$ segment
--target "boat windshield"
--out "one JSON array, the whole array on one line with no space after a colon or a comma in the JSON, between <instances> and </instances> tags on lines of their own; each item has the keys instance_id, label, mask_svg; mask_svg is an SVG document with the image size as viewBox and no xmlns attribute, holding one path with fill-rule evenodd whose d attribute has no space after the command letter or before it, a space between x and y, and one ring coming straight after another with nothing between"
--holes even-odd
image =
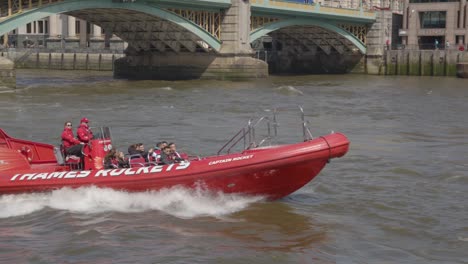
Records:
<instances>
[{"instance_id":1,"label":"boat windshield","mask_svg":"<svg viewBox=\"0 0 468 264\"><path fill-rule=\"evenodd\" d=\"M107 139L111 139L111 131L109 127L91 127L91 131L93 131L94 139L103 139L101 140Z\"/></svg>"}]
</instances>

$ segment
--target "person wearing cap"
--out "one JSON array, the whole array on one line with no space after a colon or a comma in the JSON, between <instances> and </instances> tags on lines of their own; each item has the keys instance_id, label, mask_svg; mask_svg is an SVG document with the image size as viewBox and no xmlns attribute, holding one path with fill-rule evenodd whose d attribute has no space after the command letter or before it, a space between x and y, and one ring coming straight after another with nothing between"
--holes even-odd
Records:
<instances>
[{"instance_id":1,"label":"person wearing cap","mask_svg":"<svg viewBox=\"0 0 468 264\"><path fill-rule=\"evenodd\" d=\"M86 117L83 117L80 121L80 125L77 130L77 136L79 141L80 139L80 142L87 143L93 138L93 134L88 125L89 121Z\"/></svg>"}]
</instances>

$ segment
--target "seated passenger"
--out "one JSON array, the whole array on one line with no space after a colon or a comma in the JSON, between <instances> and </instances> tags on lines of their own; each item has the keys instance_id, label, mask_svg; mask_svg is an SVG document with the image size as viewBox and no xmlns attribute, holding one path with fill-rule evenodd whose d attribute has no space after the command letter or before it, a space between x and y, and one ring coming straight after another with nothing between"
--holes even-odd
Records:
<instances>
[{"instance_id":1,"label":"seated passenger","mask_svg":"<svg viewBox=\"0 0 468 264\"><path fill-rule=\"evenodd\" d=\"M117 151L116 157L117 157L118 164L119 168L129 168L129 163L127 159L125 157L124 153L121 151Z\"/></svg>"},{"instance_id":2,"label":"seated passenger","mask_svg":"<svg viewBox=\"0 0 468 264\"><path fill-rule=\"evenodd\" d=\"M150 161L150 157L153 153L153 148L151 148L147 151L145 151L145 148L143 143L139 143L137 144L136 145L136 150L137 154L139 154L144 158L146 162L148 162Z\"/></svg>"},{"instance_id":3,"label":"seated passenger","mask_svg":"<svg viewBox=\"0 0 468 264\"><path fill-rule=\"evenodd\" d=\"M177 163L178 163L184 160L181 155L177 152L175 143L172 142L168 144L168 146L171 150L172 160Z\"/></svg>"},{"instance_id":4,"label":"seated passenger","mask_svg":"<svg viewBox=\"0 0 468 264\"><path fill-rule=\"evenodd\" d=\"M104 159L104 168L107 169L119 168L118 160L116 158L117 151L115 149L111 149L106 155Z\"/></svg>"},{"instance_id":5,"label":"seated passenger","mask_svg":"<svg viewBox=\"0 0 468 264\"><path fill-rule=\"evenodd\" d=\"M76 138L74 136L72 129L72 123L70 122L65 122L64 127L64 129L61 135L62 140L62 144L63 150L65 155L69 155L82 156L82 152L83 144Z\"/></svg>"},{"instance_id":6,"label":"seated passenger","mask_svg":"<svg viewBox=\"0 0 468 264\"><path fill-rule=\"evenodd\" d=\"M173 164L174 162L174 160L172 158L171 150L169 146L167 146L163 148L161 155L160 161L159 163L164 165L169 164Z\"/></svg>"},{"instance_id":7,"label":"seated passenger","mask_svg":"<svg viewBox=\"0 0 468 264\"><path fill-rule=\"evenodd\" d=\"M162 141L157 143L155 148L154 149L153 153L151 155L151 160L157 162L157 163L159 162L161 157L162 149L167 146L167 142L166 141Z\"/></svg>"},{"instance_id":8,"label":"seated passenger","mask_svg":"<svg viewBox=\"0 0 468 264\"><path fill-rule=\"evenodd\" d=\"M116 149L111 149L104 159L104 167L105 169L122 168L129 168L129 165L124 156L124 153L120 151L114 150Z\"/></svg>"},{"instance_id":9,"label":"seated passenger","mask_svg":"<svg viewBox=\"0 0 468 264\"><path fill-rule=\"evenodd\" d=\"M131 155L139 154L138 149L137 151L138 144L133 144L129 146L128 150L128 154Z\"/></svg>"}]
</instances>

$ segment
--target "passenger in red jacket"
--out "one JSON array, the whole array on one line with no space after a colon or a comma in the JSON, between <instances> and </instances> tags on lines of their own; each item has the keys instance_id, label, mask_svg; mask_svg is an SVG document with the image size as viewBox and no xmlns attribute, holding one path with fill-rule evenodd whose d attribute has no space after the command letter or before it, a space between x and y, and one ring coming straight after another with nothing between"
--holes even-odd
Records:
<instances>
[{"instance_id":1,"label":"passenger in red jacket","mask_svg":"<svg viewBox=\"0 0 468 264\"><path fill-rule=\"evenodd\" d=\"M70 155L81 156L82 154L82 145L80 141L76 138L75 137L72 130L72 123L70 122L65 122L64 127L64 129L61 136L62 140L62 145L66 155Z\"/></svg>"},{"instance_id":2,"label":"passenger in red jacket","mask_svg":"<svg viewBox=\"0 0 468 264\"><path fill-rule=\"evenodd\" d=\"M77 130L77 136L79 141L85 143L87 143L93 138L93 134L88 125L89 121L86 117L83 117L80 122L81 123Z\"/></svg>"}]
</instances>

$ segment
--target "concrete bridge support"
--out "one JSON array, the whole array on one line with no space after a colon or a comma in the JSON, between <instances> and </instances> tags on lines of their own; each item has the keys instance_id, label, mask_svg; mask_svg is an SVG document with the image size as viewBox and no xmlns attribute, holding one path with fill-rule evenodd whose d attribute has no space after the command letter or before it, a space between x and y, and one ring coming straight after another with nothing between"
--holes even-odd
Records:
<instances>
[{"instance_id":1,"label":"concrete bridge support","mask_svg":"<svg viewBox=\"0 0 468 264\"><path fill-rule=\"evenodd\" d=\"M15 89L16 87L16 72L14 66L14 62L4 57L0 57L0 91L2 90L11 89Z\"/></svg>"},{"instance_id":2,"label":"concrete bridge support","mask_svg":"<svg viewBox=\"0 0 468 264\"><path fill-rule=\"evenodd\" d=\"M211 77L216 77L222 79L237 79L238 76L240 79L249 78L260 78L268 76L268 64L261 60L252 57L255 54L250 45L250 27L251 7L250 1L238 0L231 0L232 5L226 12L223 19L222 24L223 31L221 33L222 46L219 54L210 66L207 72Z\"/></svg>"},{"instance_id":3,"label":"concrete bridge support","mask_svg":"<svg viewBox=\"0 0 468 264\"><path fill-rule=\"evenodd\" d=\"M366 66L366 72L369 74L385 74L385 63L384 58L387 40L390 43L392 43L391 35L392 25L392 11L381 11L377 13L377 17L376 22L372 26L369 31L367 35L367 43Z\"/></svg>"},{"instance_id":4,"label":"concrete bridge support","mask_svg":"<svg viewBox=\"0 0 468 264\"><path fill-rule=\"evenodd\" d=\"M114 76L118 78L143 79L164 79L169 80L192 79L206 79L235 80L240 79L263 78L268 76L268 65L264 61L253 58L254 53L250 46L249 38L250 30L250 2L241 0L231 0L232 4L230 8L225 11L222 22L221 40L222 44L218 52L213 51L207 52L163 52L151 51L140 53L127 54L127 56L116 61L114 67Z\"/></svg>"}]
</instances>

